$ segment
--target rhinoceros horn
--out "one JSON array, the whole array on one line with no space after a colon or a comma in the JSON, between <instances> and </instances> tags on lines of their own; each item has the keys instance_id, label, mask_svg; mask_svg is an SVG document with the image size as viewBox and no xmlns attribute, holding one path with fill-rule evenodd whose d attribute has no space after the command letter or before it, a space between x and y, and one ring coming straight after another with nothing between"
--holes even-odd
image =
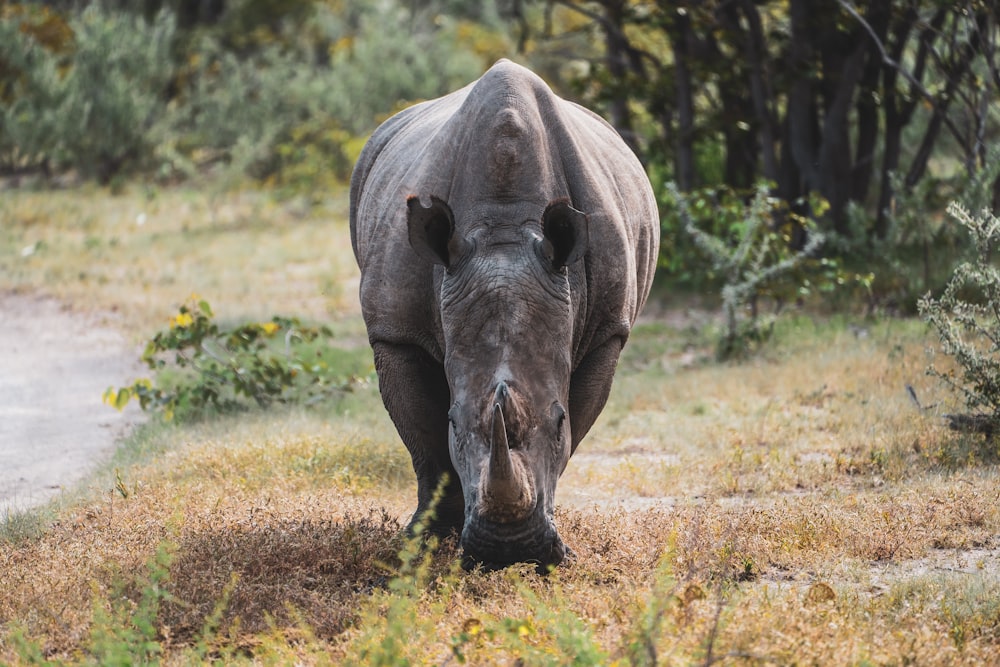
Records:
<instances>
[{"instance_id":1,"label":"rhinoceros horn","mask_svg":"<svg viewBox=\"0 0 1000 667\"><path fill-rule=\"evenodd\" d=\"M482 481L481 498L483 505L481 510L495 521L508 522L523 519L531 512L534 506L534 486L531 475L524 469L524 464L514 459L510 450L501 403L497 400L493 407L491 419L490 457L486 473ZM501 393L498 388L498 398L502 399Z\"/></svg>"},{"instance_id":2,"label":"rhinoceros horn","mask_svg":"<svg viewBox=\"0 0 1000 667\"><path fill-rule=\"evenodd\" d=\"M501 483L510 481L513 476L513 465L506 432L506 426L501 405L498 401L493 407L490 449L489 481Z\"/></svg>"}]
</instances>

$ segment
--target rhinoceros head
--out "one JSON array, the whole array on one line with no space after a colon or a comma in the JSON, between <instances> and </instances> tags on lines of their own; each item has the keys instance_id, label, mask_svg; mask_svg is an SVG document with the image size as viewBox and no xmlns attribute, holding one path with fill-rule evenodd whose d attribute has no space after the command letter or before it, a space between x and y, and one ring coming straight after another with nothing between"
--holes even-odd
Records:
<instances>
[{"instance_id":1,"label":"rhinoceros head","mask_svg":"<svg viewBox=\"0 0 1000 667\"><path fill-rule=\"evenodd\" d=\"M444 267L440 290L440 314L443 331L445 371L451 392L449 445L452 462L460 477L465 503L465 522L460 539L468 563L498 568L516 562L535 562L542 570L561 561L566 551L553 522L555 486L571 455L571 428L568 410L574 320L567 268L585 254L588 243L587 217L562 200L534 208L522 204L471 210L458 226L449 204L433 196L426 207L414 196L408 200L409 243L420 255Z\"/></svg>"}]
</instances>

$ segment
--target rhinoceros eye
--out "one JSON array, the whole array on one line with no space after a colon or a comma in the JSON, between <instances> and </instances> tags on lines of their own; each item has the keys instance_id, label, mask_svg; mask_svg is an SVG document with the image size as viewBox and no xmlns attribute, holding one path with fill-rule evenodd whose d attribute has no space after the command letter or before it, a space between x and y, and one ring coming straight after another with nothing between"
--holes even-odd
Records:
<instances>
[{"instance_id":1,"label":"rhinoceros eye","mask_svg":"<svg viewBox=\"0 0 1000 667\"><path fill-rule=\"evenodd\" d=\"M552 412L556 422L556 428L558 433L561 433L563 428L566 417L566 410L558 403L554 403L552 407Z\"/></svg>"}]
</instances>

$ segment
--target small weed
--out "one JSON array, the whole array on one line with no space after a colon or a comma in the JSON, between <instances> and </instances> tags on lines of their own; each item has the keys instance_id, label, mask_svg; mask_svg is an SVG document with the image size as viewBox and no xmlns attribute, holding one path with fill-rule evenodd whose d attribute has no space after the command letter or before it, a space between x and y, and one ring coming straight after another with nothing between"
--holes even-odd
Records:
<instances>
[{"instance_id":1,"label":"small weed","mask_svg":"<svg viewBox=\"0 0 1000 667\"><path fill-rule=\"evenodd\" d=\"M660 645L665 634L673 634L669 610L680 602L679 593L681 586L674 576L670 564L672 557L663 557L659 566L652 590L646 602L637 611L633 619L633 625L627 639L625 650L630 662L638 667L654 667L659 664Z\"/></svg>"},{"instance_id":2,"label":"small weed","mask_svg":"<svg viewBox=\"0 0 1000 667\"><path fill-rule=\"evenodd\" d=\"M173 547L168 544L161 544L153 558L147 564L146 577L128 585L121 583L114 585L106 600L95 594L93 609L93 619L86 653L99 665L118 665L125 667L157 663L163 649L161 645L157 617L162 603L170 599L165 585L168 581L170 563L173 559ZM127 591L132 584L141 587L138 600L132 600Z\"/></svg>"},{"instance_id":3,"label":"small weed","mask_svg":"<svg viewBox=\"0 0 1000 667\"><path fill-rule=\"evenodd\" d=\"M556 586L540 595L531 588L522 576L533 576L527 573L512 575L521 601L531 612L524 616L508 616L485 625L474 625L471 637L467 631L453 640L452 649L460 664L465 664L462 645L472 639L487 640L505 648L520 664L543 665L570 665L578 667L608 665L608 655L598 644L590 627L573 612L563 592Z\"/></svg>"},{"instance_id":4,"label":"small weed","mask_svg":"<svg viewBox=\"0 0 1000 667\"><path fill-rule=\"evenodd\" d=\"M5 508L0 519L0 543L6 542L14 544L38 537L44 532L46 523L43 510L35 509L20 511L9 508Z\"/></svg>"},{"instance_id":5,"label":"small weed","mask_svg":"<svg viewBox=\"0 0 1000 667\"><path fill-rule=\"evenodd\" d=\"M433 555L439 544L437 536L426 534L426 526L433 521L435 508L443 494L445 480L441 481L428 511L415 526L398 554L400 564L384 589L376 589L366 602L354 626L361 630L349 649L345 665L369 665L377 667L400 667L417 663L413 656L423 649L421 638L434 638L435 619L446 613L444 600L426 601L425 595L433 577ZM461 563L455 558L451 564L449 577L453 582L459 575Z\"/></svg>"},{"instance_id":6,"label":"small weed","mask_svg":"<svg viewBox=\"0 0 1000 667\"><path fill-rule=\"evenodd\" d=\"M943 594L940 611L943 620L947 623L956 646L960 649L973 637L984 638L992 642L1000 642L1000 581L996 577L980 573L958 577L950 577L942 584Z\"/></svg>"},{"instance_id":7,"label":"small weed","mask_svg":"<svg viewBox=\"0 0 1000 667\"><path fill-rule=\"evenodd\" d=\"M919 576L893 585L887 596L887 608L897 615L914 614L930 612L947 628L948 633L956 648L960 649L974 639L995 643L1000 641L1000 581L994 573L979 572L975 573L948 573Z\"/></svg>"}]
</instances>

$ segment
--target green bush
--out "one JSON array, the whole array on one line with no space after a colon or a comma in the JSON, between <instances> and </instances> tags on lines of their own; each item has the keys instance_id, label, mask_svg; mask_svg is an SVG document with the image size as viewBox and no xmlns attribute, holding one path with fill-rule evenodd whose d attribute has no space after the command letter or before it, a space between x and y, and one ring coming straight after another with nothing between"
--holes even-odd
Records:
<instances>
[{"instance_id":1,"label":"green bush","mask_svg":"<svg viewBox=\"0 0 1000 667\"><path fill-rule=\"evenodd\" d=\"M285 189L312 190L346 180L367 134L386 116L408 103L441 95L479 76L486 62L461 37L464 22L404 3L370 2L338 10L324 4L294 0L269 4L249 2L233 3L217 29L177 30L175 15L166 9L151 17L94 3L81 12L60 15L44 8L0 12L0 171L76 171L81 177L107 183L127 172L156 174L163 179L193 178L211 171L227 186L248 176ZM291 13L278 10L286 4L297 8ZM252 24L250 34L237 27Z\"/></svg>"},{"instance_id":2,"label":"green bush","mask_svg":"<svg viewBox=\"0 0 1000 667\"><path fill-rule=\"evenodd\" d=\"M63 18L45 8L15 6L0 12L0 170L11 172L47 169L57 150L60 130L58 126L60 97L62 93L64 75L60 67L61 58L74 48L72 30Z\"/></svg>"},{"instance_id":3,"label":"green bush","mask_svg":"<svg viewBox=\"0 0 1000 667\"><path fill-rule=\"evenodd\" d=\"M322 108L324 82L314 67L278 45L264 47L252 56L242 59L213 40L207 38L200 41L181 77L185 84L174 104L175 112L166 119L165 140L158 148L162 175L180 174L190 178L210 169L240 180L247 175L265 179L276 171L277 146L288 141L295 127L306 122L322 123L330 117ZM337 176L343 175L343 164L338 164Z\"/></svg>"},{"instance_id":4,"label":"green bush","mask_svg":"<svg viewBox=\"0 0 1000 667\"><path fill-rule=\"evenodd\" d=\"M170 52L175 30L174 16L162 11L152 22L127 14L103 13L95 3L71 22L77 45L65 79L56 124L61 132L60 159L87 177L95 177L100 183L107 183L122 171L146 165L159 138L155 130L167 110L166 89L175 72Z\"/></svg>"},{"instance_id":5,"label":"green bush","mask_svg":"<svg viewBox=\"0 0 1000 667\"><path fill-rule=\"evenodd\" d=\"M939 337L942 352L952 358L956 365L940 368L933 365L927 370L929 374L940 379L960 396L971 416L981 420L983 428L994 429L1000 424L1000 273L994 259L995 250L1000 244L1000 219L984 207L976 216L955 201L948 206L948 214L957 221L970 237L975 249L974 258L957 266L939 298L933 298L929 292L918 303L919 312Z\"/></svg>"},{"instance_id":6,"label":"green bush","mask_svg":"<svg viewBox=\"0 0 1000 667\"><path fill-rule=\"evenodd\" d=\"M184 83L174 104L177 113L167 119L169 128L158 150L164 175L181 174L189 178L210 168L237 182L247 175L281 188L302 191L346 181L368 133L383 117L408 102L438 96L480 75L483 63L459 44L455 27L449 23L435 25L430 17L412 13L392 3L377 3L340 14L319 5L305 24L294 26L295 33L260 45L248 54L237 54L219 41L205 36L195 40L179 80Z\"/></svg>"},{"instance_id":7,"label":"green bush","mask_svg":"<svg viewBox=\"0 0 1000 667\"><path fill-rule=\"evenodd\" d=\"M982 167L970 175L964 168L946 176L928 175L912 187L907 187L901 174L892 174L893 189L896 194L886 213L886 228L883 237L875 233L875 216L865 211L862 205L854 203L848 207L846 233L828 234L825 248L835 253L851 266L865 270L873 266L881 267L872 285L873 303L905 314L916 314L919 298L929 291L941 290L950 277L954 266L971 256L970 242L961 225L954 225L946 211L949 201L961 201L968 210L977 211L992 205L994 184L1000 176L1000 143L986 148Z\"/></svg>"},{"instance_id":8,"label":"green bush","mask_svg":"<svg viewBox=\"0 0 1000 667\"><path fill-rule=\"evenodd\" d=\"M721 282L721 298L724 317L723 332L717 345L717 356L723 360L741 356L753 350L770 337L775 319L783 304L809 294L814 289L828 291L844 279L836 262L815 257L825 238L808 219L790 212L782 201L769 195L767 184L760 184L750 204L746 204L733 191L723 191L721 198L714 192L682 195L672 182L666 188L676 204L679 218L694 244L710 262L709 277ZM762 313L762 302L765 298L774 301L775 309L770 313ZM805 241L801 248L795 249L793 235L805 234ZM711 225L707 231L698 225L705 222ZM811 271L799 271L804 265Z\"/></svg>"},{"instance_id":9,"label":"green bush","mask_svg":"<svg viewBox=\"0 0 1000 667\"><path fill-rule=\"evenodd\" d=\"M155 380L143 378L117 390L110 386L104 395L104 402L120 410L135 398L142 409L160 413L167 419L200 416L208 410L231 411L247 408L249 401L261 408L276 402L312 402L330 393L348 390L359 380L355 374L342 375L342 365L333 361L338 352L327 343L333 333L325 327L305 327L297 319L276 316L269 322L244 324L231 328L219 327L210 306L204 299L183 304L167 329L156 334L147 345L141 359L157 374Z\"/></svg>"},{"instance_id":10,"label":"green bush","mask_svg":"<svg viewBox=\"0 0 1000 667\"><path fill-rule=\"evenodd\" d=\"M81 176L107 183L124 170L146 165L159 138L157 129L167 109L166 90L174 72L170 51L175 31L174 19L168 11L158 14L151 23L128 14L104 12L97 3L64 22L70 32L62 49L46 44L27 27L47 21L59 27L50 14L26 12L0 18L0 59L10 71L4 78L7 88L0 116L0 161L8 171L42 165L53 170L76 170Z\"/></svg>"}]
</instances>

